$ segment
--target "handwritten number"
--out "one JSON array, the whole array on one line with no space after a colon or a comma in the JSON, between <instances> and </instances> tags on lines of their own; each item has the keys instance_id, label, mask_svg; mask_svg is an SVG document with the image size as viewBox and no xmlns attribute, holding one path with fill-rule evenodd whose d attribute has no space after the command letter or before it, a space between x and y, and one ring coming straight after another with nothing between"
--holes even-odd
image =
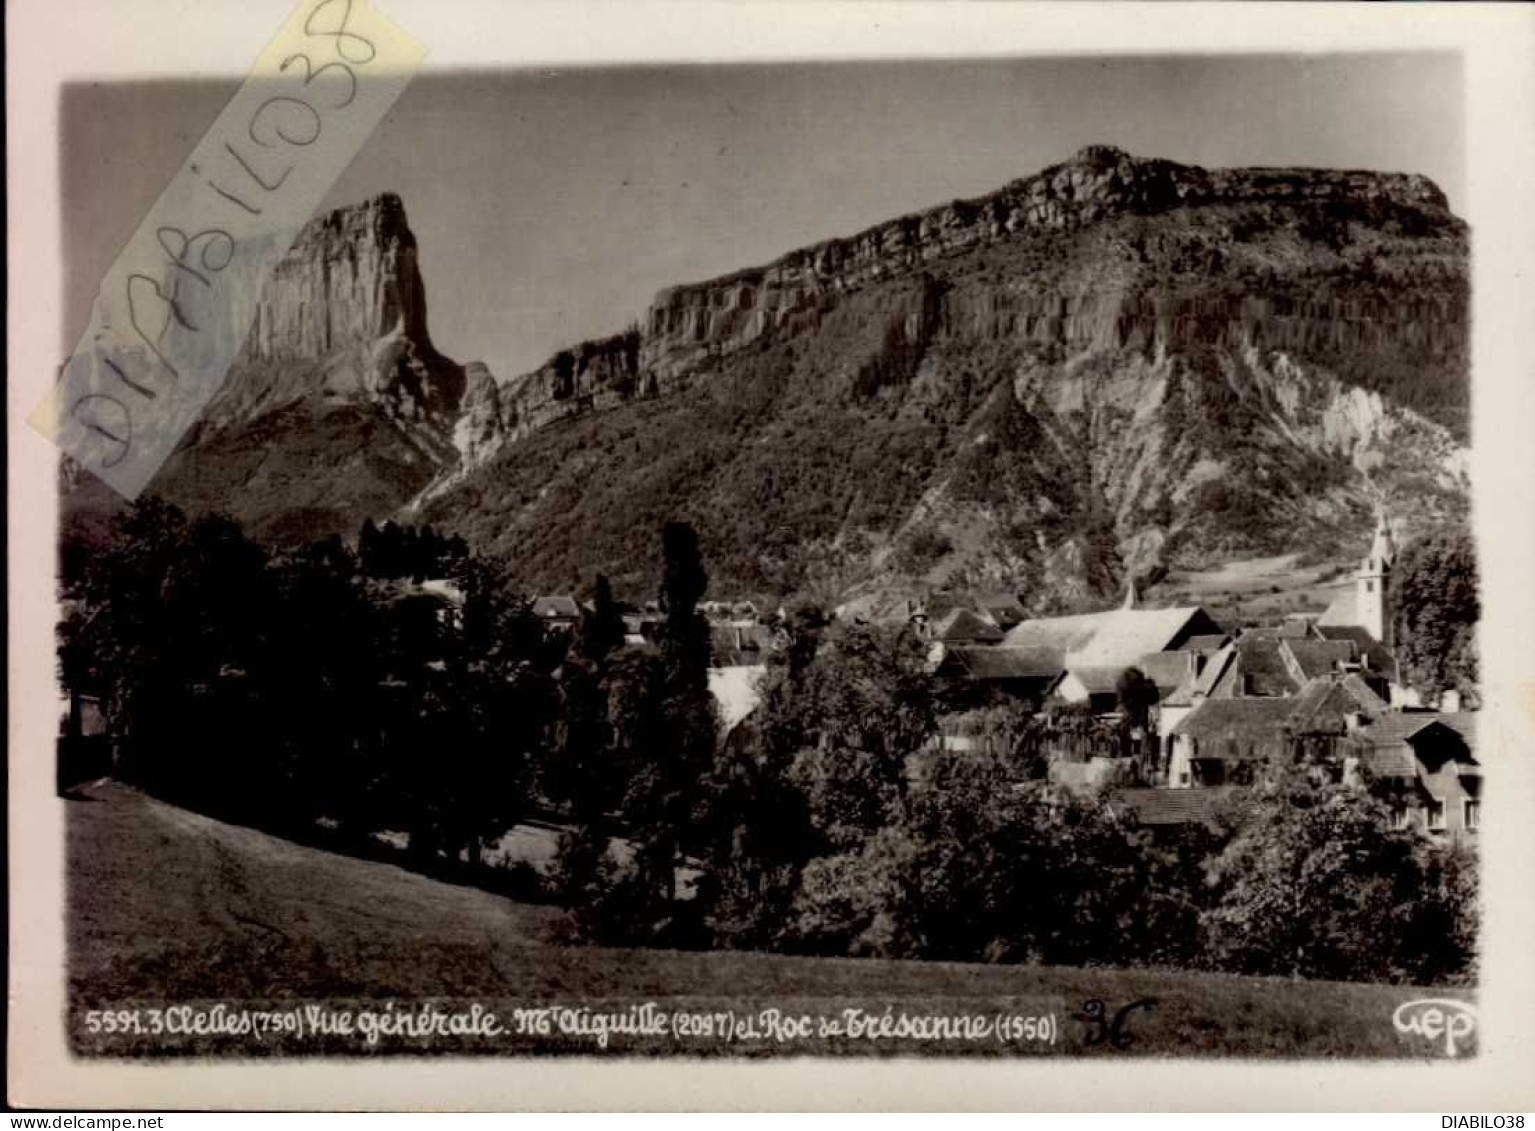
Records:
<instances>
[{"instance_id":1,"label":"handwritten number","mask_svg":"<svg viewBox=\"0 0 1535 1131\"><path fill-rule=\"evenodd\" d=\"M126 295L130 324L141 339L174 377L179 378L179 373L160 350L158 344L168 329L172 318L185 328L196 332L196 328L187 321L173 299L168 299L158 280L136 272L126 279ZM169 313L159 333L153 340L139 323L137 305L135 301L135 283L146 284L153 289L157 298L166 305Z\"/></svg>"},{"instance_id":2,"label":"handwritten number","mask_svg":"<svg viewBox=\"0 0 1535 1131\"><path fill-rule=\"evenodd\" d=\"M157 395L151 388L141 385L129 378L126 371L111 358L103 356L102 360L113 373L125 384L147 398L154 399Z\"/></svg>"},{"instance_id":3,"label":"handwritten number","mask_svg":"<svg viewBox=\"0 0 1535 1131\"><path fill-rule=\"evenodd\" d=\"M372 61L377 55L376 47L370 40L346 29L351 15L352 0L322 0L311 11L304 25L305 34L315 37L329 37L333 39L337 55L344 61L361 65ZM314 25L321 13L339 3L341 7L341 13L334 29L316 29ZM365 56L357 57L347 54L346 46L352 44L359 44L368 51Z\"/></svg>"},{"instance_id":4,"label":"handwritten number","mask_svg":"<svg viewBox=\"0 0 1535 1131\"><path fill-rule=\"evenodd\" d=\"M116 398L105 394L93 393L80 397L71 408L71 416L88 430L99 434L118 447L115 458L102 458L101 466L107 470L120 464L130 450L132 433L131 418L126 407ZM114 426L121 428L125 435L118 434L96 419L82 419L80 412L90 402L105 402L117 408L121 422Z\"/></svg>"},{"instance_id":5,"label":"handwritten number","mask_svg":"<svg viewBox=\"0 0 1535 1131\"><path fill-rule=\"evenodd\" d=\"M1106 1042L1115 1049L1126 1050L1135 1042L1128 1026L1130 1015L1136 1010L1152 1011L1158 999L1148 998L1133 1001L1115 1011L1111 1020L1105 1002L1099 999L1091 999L1083 1003L1082 1011L1073 1016L1085 1025L1084 1045L1095 1046Z\"/></svg>"},{"instance_id":6,"label":"handwritten number","mask_svg":"<svg viewBox=\"0 0 1535 1131\"><path fill-rule=\"evenodd\" d=\"M321 130L321 120L317 111L307 103L301 100L287 96L275 96L264 101L252 116L248 129L248 135L254 143L265 148L272 148L274 143L261 140L257 135L257 126L263 116L271 108L281 104L289 104L303 108L313 120L313 133L306 138L291 136L285 133L281 122L274 126L274 132L278 138L289 144L300 146L310 145L319 137Z\"/></svg>"},{"instance_id":7,"label":"handwritten number","mask_svg":"<svg viewBox=\"0 0 1535 1131\"><path fill-rule=\"evenodd\" d=\"M276 191L286 180L292 170L292 165L285 169L275 182L268 184L233 146L226 141L225 149L232 156L242 169L259 187L268 192Z\"/></svg>"},{"instance_id":8,"label":"handwritten number","mask_svg":"<svg viewBox=\"0 0 1535 1131\"><path fill-rule=\"evenodd\" d=\"M286 71L295 60L302 60L305 68L305 75L302 86L307 87L318 77L328 71L338 69L347 77L349 89L346 99L326 109L335 110L344 109L355 100L357 89L357 81L352 69L342 62L333 62L325 64L317 70L313 68L312 62L307 54L297 53L284 59L279 70Z\"/></svg>"},{"instance_id":9,"label":"handwritten number","mask_svg":"<svg viewBox=\"0 0 1535 1131\"><path fill-rule=\"evenodd\" d=\"M221 229L208 229L189 237L181 229L171 226L162 226L157 229L156 236L160 245L175 266L193 275L206 286L211 284L209 278L189 265L187 261L196 243L207 236L207 240L196 259L203 270L216 273L227 267L234 254L234 242L229 233ZM222 246L224 254L221 262L213 262L210 257L216 244ZM173 248L170 242L172 236L179 238L179 246Z\"/></svg>"}]
</instances>

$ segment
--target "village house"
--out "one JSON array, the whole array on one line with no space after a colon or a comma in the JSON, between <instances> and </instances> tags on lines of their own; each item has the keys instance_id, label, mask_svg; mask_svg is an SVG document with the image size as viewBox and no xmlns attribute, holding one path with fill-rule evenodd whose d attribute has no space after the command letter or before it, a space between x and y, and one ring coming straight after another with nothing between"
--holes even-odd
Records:
<instances>
[{"instance_id":1,"label":"village house","mask_svg":"<svg viewBox=\"0 0 1535 1131\"><path fill-rule=\"evenodd\" d=\"M1397 828L1417 828L1431 835L1457 839L1473 836L1480 827L1482 768L1476 757L1476 713L1456 711L1452 712L1394 712L1358 728L1352 736L1360 770L1388 796Z\"/></svg>"},{"instance_id":2,"label":"village house","mask_svg":"<svg viewBox=\"0 0 1535 1131\"><path fill-rule=\"evenodd\" d=\"M1284 754L1288 747L1283 725L1293 705L1286 700L1273 697L1208 700L1175 724L1166 738L1166 786L1172 790L1249 782L1257 767Z\"/></svg>"},{"instance_id":3,"label":"village house","mask_svg":"<svg viewBox=\"0 0 1535 1131\"><path fill-rule=\"evenodd\" d=\"M1061 674L1059 651L1047 648L1010 647L981 645L948 647L941 653L936 670L940 677L945 677L969 694L962 695L975 708L999 702L1009 702L1029 711L1036 711L1042 706Z\"/></svg>"},{"instance_id":4,"label":"village house","mask_svg":"<svg viewBox=\"0 0 1535 1131\"><path fill-rule=\"evenodd\" d=\"M999 592L971 595L967 597L912 600L906 602L906 618L921 639L956 646L981 643L998 645L1007 631L1026 619L1026 613L1017 595Z\"/></svg>"},{"instance_id":5,"label":"village house","mask_svg":"<svg viewBox=\"0 0 1535 1131\"><path fill-rule=\"evenodd\" d=\"M531 604L531 611L548 630L559 632L571 632L580 624L582 614L580 606L575 599L567 595L541 595L535 597Z\"/></svg>"},{"instance_id":6,"label":"village house","mask_svg":"<svg viewBox=\"0 0 1535 1131\"><path fill-rule=\"evenodd\" d=\"M626 612L621 615L624 627L624 644L628 647L642 647L655 641L664 622L664 618L659 613L645 612Z\"/></svg>"},{"instance_id":7,"label":"village house","mask_svg":"<svg viewBox=\"0 0 1535 1131\"><path fill-rule=\"evenodd\" d=\"M710 624L712 667L764 666L770 655L782 649L787 638L781 630L757 623L738 623Z\"/></svg>"},{"instance_id":8,"label":"village house","mask_svg":"<svg viewBox=\"0 0 1535 1131\"><path fill-rule=\"evenodd\" d=\"M755 603L749 600L736 601L720 600L710 600L699 603L698 610L709 622L728 623L756 623L760 620L758 608Z\"/></svg>"},{"instance_id":9,"label":"village house","mask_svg":"<svg viewBox=\"0 0 1535 1131\"><path fill-rule=\"evenodd\" d=\"M1178 836L1186 829L1202 826L1213 829L1240 812L1244 791L1237 786L1214 786L1209 788L1176 790L1150 787L1117 789L1107 794L1104 800L1112 812L1133 816L1138 825L1151 831L1153 835L1166 838Z\"/></svg>"},{"instance_id":10,"label":"village house","mask_svg":"<svg viewBox=\"0 0 1535 1131\"><path fill-rule=\"evenodd\" d=\"M957 606L928 624L927 638L936 644L948 646L989 645L1001 643L1005 633L999 626L967 608Z\"/></svg>"},{"instance_id":11,"label":"village house","mask_svg":"<svg viewBox=\"0 0 1535 1131\"><path fill-rule=\"evenodd\" d=\"M1001 647L1027 647L1055 652L1059 672L1049 694L1067 703L1083 703L1103 714L1117 709L1117 685L1125 670L1137 668L1156 686L1160 695L1168 693L1200 671L1213 641L1225 642L1225 633L1207 612L1198 606L1163 609L1132 608L1128 599L1124 607L1104 612L1024 621L1007 633Z\"/></svg>"},{"instance_id":12,"label":"village house","mask_svg":"<svg viewBox=\"0 0 1535 1131\"><path fill-rule=\"evenodd\" d=\"M464 590L458 583L450 579L427 579L415 587L415 591L435 601L437 619L440 624L455 631L462 630L463 626L466 597Z\"/></svg>"},{"instance_id":13,"label":"village house","mask_svg":"<svg viewBox=\"0 0 1535 1131\"><path fill-rule=\"evenodd\" d=\"M1345 670L1322 672L1292 689L1277 678L1272 686L1284 688L1274 694L1198 696L1185 709L1183 689L1175 693L1172 722L1164 715L1161 756L1167 788L1177 789L1224 783L1274 755L1298 753L1335 760L1342 759L1340 744L1352 730L1349 720L1380 718L1389 712L1389 706L1358 673Z\"/></svg>"},{"instance_id":14,"label":"village house","mask_svg":"<svg viewBox=\"0 0 1535 1131\"><path fill-rule=\"evenodd\" d=\"M1004 632L1027 619L1027 614L1016 595L1002 593L981 594L974 599L976 611L989 622Z\"/></svg>"}]
</instances>

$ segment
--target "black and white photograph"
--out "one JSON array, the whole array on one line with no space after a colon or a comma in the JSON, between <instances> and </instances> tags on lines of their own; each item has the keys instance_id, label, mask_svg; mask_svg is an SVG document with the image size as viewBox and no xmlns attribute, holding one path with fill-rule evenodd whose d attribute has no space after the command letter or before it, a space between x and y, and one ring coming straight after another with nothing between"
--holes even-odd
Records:
<instances>
[{"instance_id":1,"label":"black and white photograph","mask_svg":"<svg viewBox=\"0 0 1535 1131\"><path fill-rule=\"evenodd\" d=\"M1010 53L437 66L431 17L416 5L398 26L429 49L414 74L384 73L393 5L306 0L260 13L298 37L257 71L72 79L57 87L58 293L40 335L56 360L11 418L55 390L24 440L55 522L34 615L51 614L34 803L57 810L62 837L11 862L61 872L60 1055L77 1067L337 1062L730 1063L1115 1064L1397 1065L1446 1074L1485 1057L1490 861L1500 822L1526 829L1530 799L1487 660L1487 525L1529 535L1529 491L1512 465L1485 510L1475 329L1483 223L1474 211L1466 54L1449 48Z\"/></svg>"}]
</instances>

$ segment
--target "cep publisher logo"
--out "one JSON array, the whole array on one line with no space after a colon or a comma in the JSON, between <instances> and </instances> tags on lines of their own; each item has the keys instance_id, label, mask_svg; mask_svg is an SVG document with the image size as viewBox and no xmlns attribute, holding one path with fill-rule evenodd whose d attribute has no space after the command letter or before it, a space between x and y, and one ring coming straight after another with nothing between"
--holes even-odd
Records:
<instances>
[{"instance_id":1,"label":"cep publisher logo","mask_svg":"<svg viewBox=\"0 0 1535 1131\"><path fill-rule=\"evenodd\" d=\"M1470 1003L1454 999L1419 999L1402 1003L1393 1013L1392 1022L1397 1032L1406 1035L1416 1035L1432 1042L1442 1042L1445 1054L1454 1058L1477 1029L1477 1016L1475 1008Z\"/></svg>"}]
</instances>

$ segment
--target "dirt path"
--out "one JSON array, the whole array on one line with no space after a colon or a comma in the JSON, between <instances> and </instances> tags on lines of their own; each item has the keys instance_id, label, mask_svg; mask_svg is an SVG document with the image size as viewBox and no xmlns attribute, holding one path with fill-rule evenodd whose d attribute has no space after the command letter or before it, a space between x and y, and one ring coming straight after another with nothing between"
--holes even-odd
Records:
<instances>
[{"instance_id":1,"label":"dirt path","mask_svg":"<svg viewBox=\"0 0 1535 1131\"><path fill-rule=\"evenodd\" d=\"M517 903L476 889L442 883L387 864L328 853L172 807L115 783L99 783L70 805L69 821L72 972L76 985L120 998L126 994L159 997L302 994L323 987L327 993L393 990L415 994L458 992L466 979L482 983L488 974L516 982L532 948L542 949L555 914L551 909Z\"/></svg>"}]
</instances>

